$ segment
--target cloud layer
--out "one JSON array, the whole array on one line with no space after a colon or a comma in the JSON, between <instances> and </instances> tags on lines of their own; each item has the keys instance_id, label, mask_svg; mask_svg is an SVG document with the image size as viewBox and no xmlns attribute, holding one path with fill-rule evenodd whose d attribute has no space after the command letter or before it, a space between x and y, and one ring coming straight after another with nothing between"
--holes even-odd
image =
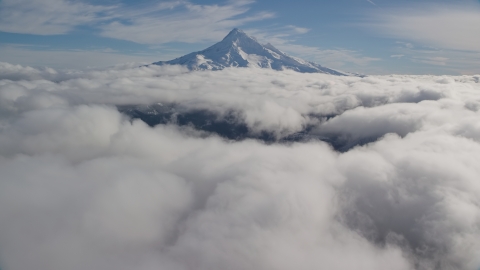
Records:
<instances>
[{"instance_id":1,"label":"cloud layer","mask_svg":"<svg viewBox=\"0 0 480 270\"><path fill-rule=\"evenodd\" d=\"M477 165L480 155L480 76L445 77L421 76L338 77L321 74L304 74L256 69L231 69L215 72L190 72L179 67L125 67L85 72L42 70L2 63L0 69L0 266L4 269L317 269L479 269L480 206L480 170ZM271 131L281 137L298 132L309 124L319 136L335 134L353 144L374 137L371 143L340 153L318 140L289 144L266 144L255 140L231 141L187 127L160 125L153 128L118 112L116 105L156 103L180 104L185 110L207 109L220 117L232 112L253 132Z\"/></svg>"}]
</instances>

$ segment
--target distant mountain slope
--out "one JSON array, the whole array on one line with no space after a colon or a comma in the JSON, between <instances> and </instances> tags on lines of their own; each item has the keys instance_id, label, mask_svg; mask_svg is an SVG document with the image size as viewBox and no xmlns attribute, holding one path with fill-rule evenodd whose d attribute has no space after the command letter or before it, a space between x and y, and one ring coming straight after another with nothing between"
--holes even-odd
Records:
<instances>
[{"instance_id":1,"label":"distant mountain slope","mask_svg":"<svg viewBox=\"0 0 480 270\"><path fill-rule=\"evenodd\" d=\"M242 31L235 28L221 41L202 51L194 52L170 61L161 61L152 63L156 65L185 65L191 70L220 70L229 67L245 67L252 66L277 70L281 70L288 69L304 73L323 73L335 75L352 75L346 73L327 68L312 62L289 56L276 48L270 44L262 45L254 38L249 36Z\"/></svg>"}]
</instances>

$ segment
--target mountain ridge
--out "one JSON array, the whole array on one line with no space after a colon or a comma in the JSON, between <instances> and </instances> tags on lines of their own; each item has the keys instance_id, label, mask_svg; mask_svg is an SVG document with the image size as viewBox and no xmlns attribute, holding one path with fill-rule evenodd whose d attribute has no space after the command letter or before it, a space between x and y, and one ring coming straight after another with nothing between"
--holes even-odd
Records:
<instances>
[{"instance_id":1,"label":"mountain ridge","mask_svg":"<svg viewBox=\"0 0 480 270\"><path fill-rule=\"evenodd\" d=\"M290 56L279 50L269 43L262 45L255 38L248 35L238 28L235 28L219 42L201 51L193 52L175 59L168 61L160 61L152 63L154 65L182 65L191 70L221 70L228 67L256 67L277 70L292 70L303 73L321 73L344 76L355 75L344 72L342 72L322 66L313 62Z\"/></svg>"}]
</instances>

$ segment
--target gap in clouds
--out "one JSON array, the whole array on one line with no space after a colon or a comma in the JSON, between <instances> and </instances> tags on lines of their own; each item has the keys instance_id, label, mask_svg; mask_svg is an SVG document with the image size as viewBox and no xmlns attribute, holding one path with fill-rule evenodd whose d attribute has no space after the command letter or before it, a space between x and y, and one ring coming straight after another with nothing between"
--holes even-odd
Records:
<instances>
[{"instance_id":1,"label":"gap in clouds","mask_svg":"<svg viewBox=\"0 0 480 270\"><path fill-rule=\"evenodd\" d=\"M158 104L146 106L144 105L136 106L118 106L119 111L134 119L139 119L152 127L159 125L173 125L193 128L198 131L206 132L205 136L212 135L217 135L228 140L239 141L247 139L256 139L268 144L277 143L284 143L289 144L295 142L305 142L318 140L326 142L333 147L336 151L345 152L356 146L360 146L375 141L380 137L370 137L358 139L352 141L347 134L339 134L335 133L327 134L322 134L314 131L318 127L313 124L308 125L298 132L281 136L276 135L275 132L264 130L255 132L247 126L235 112L229 112L225 115L218 115L213 112L207 110L179 111L175 110L176 105L169 105ZM317 118L319 122L323 122L336 116L334 114L329 116L309 116Z\"/></svg>"},{"instance_id":2,"label":"gap in clouds","mask_svg":"<svg viewBox=\"0 0 480 270\"><path fill-rule=\"evenodd\" d=\"M375 141L387 133L371 134L370 136L354 137L351 133L338 130L330 132L329 127L347 117L342 114L311 114L307 115L311 123L305 125L300 131L282 134L277 134L273 131L265 130L256 131L254 127L250 127L245 121L245 117L241 111L228 111L218 114L217 112L206 109L190 109L186 106L179 104L166 104L158 103L149 105L121 105L117 107L119 111L134 119L139 119L152 127L159 125L171 125L186 126L231 140L238 141L246 139L257 139L269 144L274 143L282 143L305 142L313 140L318 140L326 142L337 151L345 152L357 146L361 146ZM440 93L432 91L421 90L417 94L400 96L397 102L410 103L417 103L429 100L437 100L443 97ZM380 101L365 101L359 106L364 107L374 107L379 105L388 103L388 100ZM398 135L404 136L409 132L397 132ZM391 129L390 132L396 132Z\"/></svg>"}]
</instances>

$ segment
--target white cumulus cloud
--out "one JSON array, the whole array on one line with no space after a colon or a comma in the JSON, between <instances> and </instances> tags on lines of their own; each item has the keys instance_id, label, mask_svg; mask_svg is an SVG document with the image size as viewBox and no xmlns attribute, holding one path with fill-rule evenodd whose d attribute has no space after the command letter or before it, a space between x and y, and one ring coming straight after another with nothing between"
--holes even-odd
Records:
<instances>
[{"instance_id":1,"label":"white cumulus cloud","mask_svg":"<svg viewBox=\"0 0 480 270\"><path fill-rule=\"evenodd\" d=\"M70 71L32 68L1 63L0 69L0 268L5 269L147 269L395 269L477 269L480 265L480 194L480 170L477 164L480 159L480 76L399 76L344 77L249 68L191 72L180 67L155 66L141 67L119 66L108 70ZM312 132L320 136L332 134L355 145L361 140L370 142L339 153L326 142L317 140L289 143L267 143L257 140L232 141L173 124L151 127L139 120L131 119L117 110L117 104L177 104L186 110L209 110L220 117L232 111L253 133L267 131L283 137L313 126Z\"/></svg>"}]
</instances>

